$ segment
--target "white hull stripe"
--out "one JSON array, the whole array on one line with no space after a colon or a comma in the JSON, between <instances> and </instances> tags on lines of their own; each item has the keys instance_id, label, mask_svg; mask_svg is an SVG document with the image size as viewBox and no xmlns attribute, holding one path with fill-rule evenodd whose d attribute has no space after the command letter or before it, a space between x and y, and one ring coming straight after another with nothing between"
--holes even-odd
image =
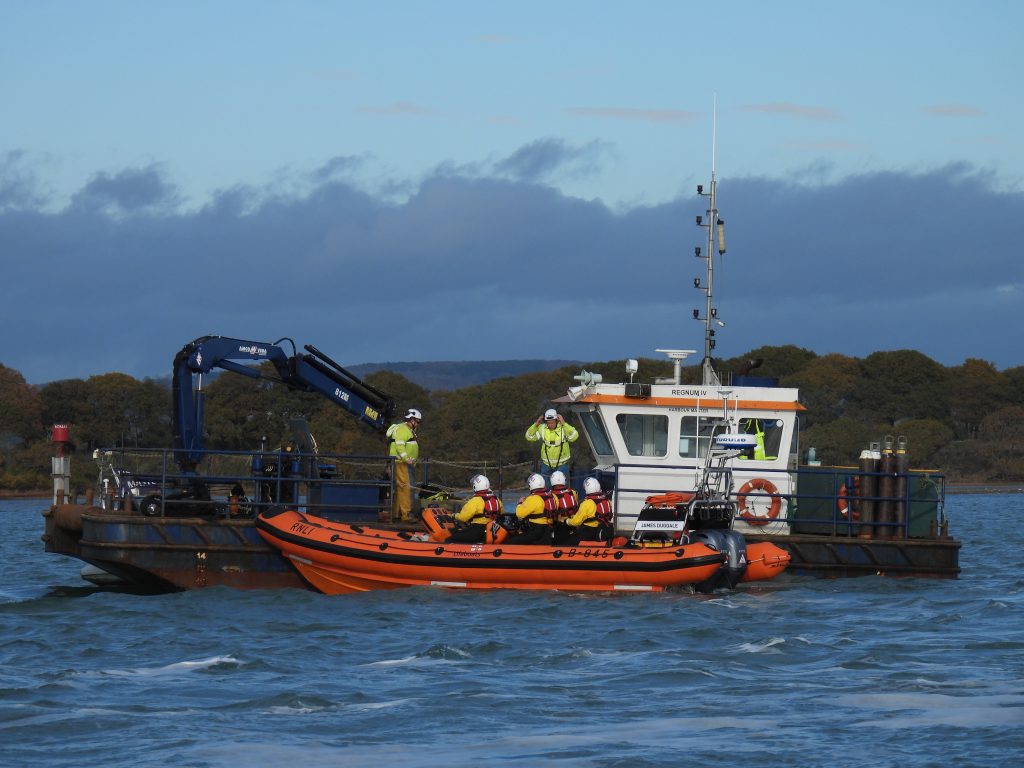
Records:
<instances>
[{"instance_id":1,"label":"white hull stripe","mask_svg":"<svg viewBox=\"0 0 1024 768\"><path fill-rule=\"evenodd\" d=\"M430 584L431 586L454 587L459 587L463 588L467 586L466 582L438 581L431 581Z\"/></svg>"},{"instance_id":2,"label":"white hull stripe","mask_svg":"<svg viewBox=\"0 0 1024 768\"><path fill-rule=\"evenodd\" d=\"M289 554L289 556L292 560L308 565L312 565L312 561L308 559L292 554Z\"/></svg>"},{"instance_id":3,"label":"white hull stripe","mask_svg":"<svg viewBox=\"0 0 1024 768\"><path fill-rule=\"evenodd\" d=\"M614 585L614 590L631 591L653 591L653 587L649 585Z\"/></svg>"}]
</instances>

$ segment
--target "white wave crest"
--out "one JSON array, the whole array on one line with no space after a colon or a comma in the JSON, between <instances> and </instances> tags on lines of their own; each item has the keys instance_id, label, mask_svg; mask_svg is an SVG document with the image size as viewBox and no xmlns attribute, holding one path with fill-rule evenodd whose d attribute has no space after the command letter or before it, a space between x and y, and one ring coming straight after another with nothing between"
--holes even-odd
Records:
<instances>
[{"instance_id":1,"label":"white wave crest","mask_svg":"<svg viewBox=\"0 0 1024 768\"><path fill-rule=\"evenodd\" d=\"M781 637L774 637L760 643L745 643L736 647L736 651L751 653L771 652L776 653L779 651L770 651L773 647L781 644L785 644L785 639Z\"/></svg>"},{"instance_id":2,"label":"white wave crest","mask_svg":"<svg viewBox=\"0 0 1024 768\"><path fill-rule=\"evenodd\" d=\"M223 664L238 666L245 664L231 655L217 656L206 659L182 661L159 667L141 667L135 668L102 670L99 674L110 676L150 676L173 675L181 673L199 671Z\"/></svg>"}]
</instances>

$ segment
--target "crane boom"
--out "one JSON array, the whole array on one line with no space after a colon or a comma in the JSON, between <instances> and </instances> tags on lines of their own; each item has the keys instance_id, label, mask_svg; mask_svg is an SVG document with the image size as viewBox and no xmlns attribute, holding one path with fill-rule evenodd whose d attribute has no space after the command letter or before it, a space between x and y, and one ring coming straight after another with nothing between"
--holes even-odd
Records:
<instances>
[{"instance_id":1,"label":"crane boom","mask_svg":"<svg viewBox=\"0 0 1024 768\"><path fill-rule=\"evenodd\" d=\"M306 354L298 353L292 340L283 338L271 343L238 339L220 336L202 336L185 345L175 356L173 366L173 392L176 460L183 470L192 472L202 457L205 395L202 378L204 374L219 369L258 379L267 377L257 367L246 363L270 361L275 369L278 381L295 390L319 393L377 431L384 432L393 407L392 398L356 377L311 345L306 345ZM291 355L280 345L285 341L291 346Z\"/></svg>"}]
</instances>

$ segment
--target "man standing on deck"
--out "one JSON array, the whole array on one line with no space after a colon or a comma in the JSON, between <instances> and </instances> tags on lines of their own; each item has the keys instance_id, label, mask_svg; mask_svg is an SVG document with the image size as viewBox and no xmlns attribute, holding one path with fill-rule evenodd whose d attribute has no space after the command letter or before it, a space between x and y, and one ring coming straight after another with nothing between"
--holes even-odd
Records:
<instances>
[{"instance_id":1,"label":"man standing on deck","mask_svg":"<svg viewBox=\"0 0 1024 768\"><path fill-rule=\"evenodd\" d=\"M580 433L568 423L552 407L528 427L525 437L530 442L541 441L541 473L547 482L555 471L560 471L568 475L570 458L570 443L576 441Z\"/></svg>"},{"instance_id":2,"label":"man standing on deck","mask_svg":"<svg viewBox=\"0 0 1024 768\"><path fill-rule=\"evenodd\" d=\"M420 411L411 407L405 415L404 421L391 425L386 433L389 443L389 456L394 457L394 496L392 500L392 521L412 522L412 505L410 476L412 468L419 456L419 451L416 430L422 419Z\"/></svg>"}]
</instances>

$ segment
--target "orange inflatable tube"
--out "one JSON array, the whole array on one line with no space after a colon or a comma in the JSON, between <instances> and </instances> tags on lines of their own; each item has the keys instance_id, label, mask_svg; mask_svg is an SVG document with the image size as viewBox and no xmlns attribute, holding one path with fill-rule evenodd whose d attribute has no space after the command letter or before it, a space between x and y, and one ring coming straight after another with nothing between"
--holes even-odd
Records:
<instances>
[{"instance_id":1,"label":"orange inflatable tube","mask_svg":"<svg viewBox=\"0 0 1024 768\"><path fill-rule=\"evenodd\" d=\"M432 540L433 534L413 534L334 522L288 509L261 514L255 523L261 536L290 560L309 583L328 595L420 585L430 585L474 589L551 589L575 591L658 591L707 581L721 568L726 556L700 543L655 549L639 548L489 544L454 544Z\"/></svg>"}]
</instances>

